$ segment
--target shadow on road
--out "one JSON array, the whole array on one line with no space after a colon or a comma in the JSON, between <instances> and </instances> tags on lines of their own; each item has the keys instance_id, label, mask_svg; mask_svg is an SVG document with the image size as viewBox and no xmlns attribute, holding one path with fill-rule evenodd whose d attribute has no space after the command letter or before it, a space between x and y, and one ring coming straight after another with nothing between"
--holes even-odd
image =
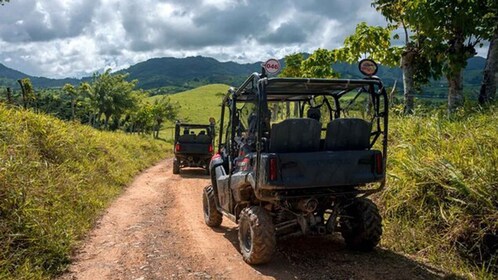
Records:
<instances>
[{"instance_id":1,"label":"shadow on road","mask_svg":"<svg viewBox=\"0 0 498 280\"><path fill-rule=\"evenodd\" d=\"M187 179L208 179L209 177L210 176L206 174L206 170L205 169L197 168L188 168L184 169L181 169L179 174L182 178Z\"/></svg>"},{"instance_id":2,"label":"shadow on road","mask_svg":"<svg viewBox=\"0 0 498 280\"><path fill-rule=\"evenodd\" d=\"M347 249L343 240L338 234L331 236L307 236L287 238L277 242L277 251L271 263L252 267L263 275L275 277L275 279L286 279L290 274L295 279L380 279L384 280L391 279L465 279L458 276L444 272L389 250L377 247L373 252L358 252ZM238 234L237 227L222 227L213 230L220 233L239 251Z\"/></svg>"}]
</instances>

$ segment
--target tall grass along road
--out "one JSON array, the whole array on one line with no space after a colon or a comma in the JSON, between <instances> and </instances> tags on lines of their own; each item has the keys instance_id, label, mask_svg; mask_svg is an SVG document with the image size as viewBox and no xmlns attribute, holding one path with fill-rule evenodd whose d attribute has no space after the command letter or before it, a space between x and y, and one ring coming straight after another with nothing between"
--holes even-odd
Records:
<instances>
[{"instance_id":1,"label":"tall grass along road","mask_svg":"<svg viewBox=\"0 0 498 280\"><path fill-rule=\"evenodd\" d=\"M49 116L34 114L28 111L7 109L0 105L0 279L31 279L48 278L62 271L68 265L71 252L88 231L111 200L121 193L124 186L142 169L165 157L170 148L166 143L118 133L100 132L86 126L64 122Z\"/></svg>"}]
</instances>

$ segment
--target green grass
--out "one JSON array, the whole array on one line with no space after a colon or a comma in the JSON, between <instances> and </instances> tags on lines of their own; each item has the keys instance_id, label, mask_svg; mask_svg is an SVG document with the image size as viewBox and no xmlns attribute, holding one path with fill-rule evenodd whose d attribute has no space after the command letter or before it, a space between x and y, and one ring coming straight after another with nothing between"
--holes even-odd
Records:
<instances>
[{"instance_id":1,"label":"green grass","mask_svg":"<svg viewBox=\"0 0 498 280\"><path fill-rule=\"evenodd\" d=\"M431 116L392 117L390 121L391 126L388 167L388 187L376 198L384 218L384 232L382 244L394 250L414 255L457 273L471 277L492 279L498 275L497 253L491 237L498 237L498 111L494 108L480 112L461 113L451 120L442 113L432 112Z\"/></svg>"},{"instance_id":2,"label":"green grass","mask_svg":"<svg viewBox=\"0 0 498 280\"><path fill-rule=\"evenodd\" d=\"M209 118L213 116L219 125L219 120L221 113L221 104L223 96L227 93L229 86L221 84L214 84L210 85L202 86L198 88L175 94L169 96L172 102L179 103L180 107L178 118L181 122L201 124L209 124ZM160 133L160 138L170 140L174 138L174 123L166 123ZM162 96L153 96L148 99L152 101L158 98L162 98Z\"/></svg>"},{"instance_id":3,"label":"green grass","mask_svg":"<svg viewBox=\"0 0 498 280\"><path fill-rule=\"evenodd\" d=\"M137 136L97 131L87 126L64 122L52 117L21 110L12 110L0 105L0 279L27 279L50 278L63 270L69 262L69 257L76 244L93 225L96 219L109 204L111 200L121 193L125 185L141 170L166 156L171 147L167 143Z\"/></svg>"}]
</instances>

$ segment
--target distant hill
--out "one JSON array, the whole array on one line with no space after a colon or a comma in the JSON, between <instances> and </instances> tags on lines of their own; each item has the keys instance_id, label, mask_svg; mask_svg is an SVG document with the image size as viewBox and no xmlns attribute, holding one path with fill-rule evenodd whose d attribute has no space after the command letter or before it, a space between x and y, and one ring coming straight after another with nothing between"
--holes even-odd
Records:
<instances>
[{"instance_id":1,"label":"distant hill","mask_svg":"<svg viewBox=\"0 0 498 280\"><path fill-rule=\"evenodd\" d=\"M5 87L9 87L18 88L17 80L24 78L29 78L31 81L34 87L39 88L48 88L61 87L67 83L75 84L79 84L80 80L71 78L59 79L53 79L41 77L37 77L28 75L16 70L11 69L7 67L0 63L0 86Z\"/></svg>"},{"instance_id":2,"label":"distant hill","mask_svg":"<svg viewBox=\"0 0 498 280\"><path fill-rule=\"evenodd\" d=\"M241 64L233 62L220 62L215 59L206 57L196 56L197 57L177 58L168 57L162 58L155 58L142 62L136 64L119 72L129 73L129 79L136 79L139 81L138 85L140 88L147 89L167 87L180 87L193 88L201 85L214 84L216 83L220 84L237 85L243 82L249 74L260 71L260 62L249 64Z\"/></svg>"},{"instance_id":3,"label":"distant hill","mask_svg":"<svg viewBox=\"0 0 498 280\"><path fill-rule=\"evenodd\" d=\"M150 90L155 94L173 93L190 89L209 84L225 84L235 86L240 85L251 73L260 71L260 62L241 64L234 62L221 62L213 58L197 56L196 57L178 58L167 57L150 59L131 66L117 72L129 74L128 80L138 79L138 88ZM6 67L0 63L0 86L17 87L16 79L28 77L36 88L61 87L66 83L79 84L82 80L86 80L90 78L76 79L52 79L30 76L18 71ZM473 90L480 86L482 75L482 71L486 60L480 56L469 59L464 74L464 83L465 87ZM402 73L400 68L391 68L380 66L378 74L384 81L386 85L391 86L396 79L400 88L402 85ZM343 78L350 78L361 77L356 65L341 63L337 63L333 65L335 71L339 72ZM444 92L447 85L445 78L440 80L432 82L430 86L425 88L429 91L437 91Z\"/></svg>"}]
</instances>

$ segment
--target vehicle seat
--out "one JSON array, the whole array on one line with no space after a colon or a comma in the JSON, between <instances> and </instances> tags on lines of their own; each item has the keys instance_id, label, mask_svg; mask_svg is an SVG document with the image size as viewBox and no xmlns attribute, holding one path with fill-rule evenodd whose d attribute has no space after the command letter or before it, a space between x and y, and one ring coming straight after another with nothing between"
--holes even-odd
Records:
<instances>
[{"instance_id":1,"label":"vehicle seat","mask_svg":"<svg viewBox=\"0 0 498 280\"><path fill-rule=\"evenodd\" d=\"M274 152L288 153L297 152L311 152L319 150L321 125L317 120L307 118L298 119L300 118L290 118L292 119L287 119L279 123L272 125L269 151Z\"/></svg>"},{"instance_id":2,"label":"vehicle seat","mask_svg":"<svg viewBox=\"0 0 498 280\"><path fill-rule=\"evenodd\" d=\"M343 119L336 119L330 122L327 126L324 148L326 150L336 151L345 150L365 150L370 148L370 139L372 124L369 122L362 119L352 118L345 118Z\"/></svg>"},{"instance_id":3,"label":"vehicle seat","mask_svg":"<svg viewBox=\"0 0 498 280\"><path fill-rule=\"evenodd\" d=\"M178 142L185 143L192 143L196 141L196 135L190 134L185 134L187 135L182 135L178 137Z\"/></svg>"},{"instance_id":4,"label":"vehicle seat","mask_svg":"<svg viewBox=\"0 0 498 280\"><path fill-rule=\"evenodd\" d=\"M197 143L201 143L206 144L211 143L211 137L207 135L203 134L197 136Z\"/></svg>"}]
</instances>

